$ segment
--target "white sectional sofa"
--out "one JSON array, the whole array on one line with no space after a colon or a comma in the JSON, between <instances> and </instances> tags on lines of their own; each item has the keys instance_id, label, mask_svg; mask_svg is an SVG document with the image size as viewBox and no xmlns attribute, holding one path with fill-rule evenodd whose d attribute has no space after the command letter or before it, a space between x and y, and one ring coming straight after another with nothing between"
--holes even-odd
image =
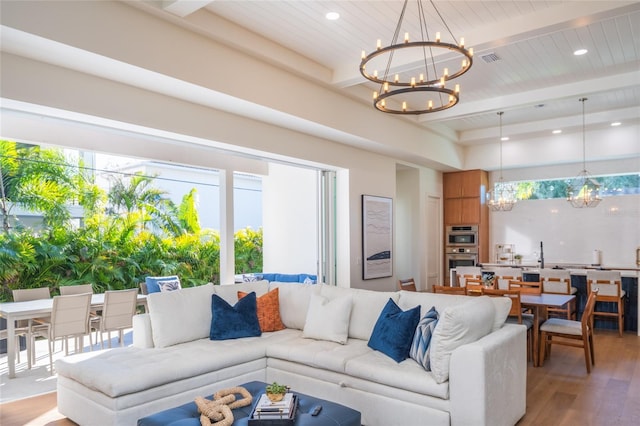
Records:
<instances>
[{"instance_id":1,"label":"white sectional sofa","mask_svg":"<svg viewBox=\"0 0 640 426\"><path fill-rule=\"evenodd\" d=\"M410 292L378 292L321 285L252 282L225 286L208 285L166 293L151 294L148 299L149 313L134 317L134 346L85 353L63 358L56 362L58 377L58 410L79 425L132 425L141 417L211 394L217 390L255 380L285 383L297 391L343 404L360 411L364 425L462 425L486 426L514 425L526 412L526 333L524 325L503 324L511 303L507 298L472 297ZM433 306L441 314L431 340L431 360L433 371L427 371L411 357L398 363L386 355L370 348L367 344L381 311L390 298L404 311L420 305L421 317ZM279 291L279 308L284 330L264 333L260 336L226 340L209 340L212 294L217 294L232 305L237 302L237 291L254 292L259 296L276 287ZM329 301L351 296L347 343L303 337L311 295L320 295Z\"/></svg>"}]
</instances>

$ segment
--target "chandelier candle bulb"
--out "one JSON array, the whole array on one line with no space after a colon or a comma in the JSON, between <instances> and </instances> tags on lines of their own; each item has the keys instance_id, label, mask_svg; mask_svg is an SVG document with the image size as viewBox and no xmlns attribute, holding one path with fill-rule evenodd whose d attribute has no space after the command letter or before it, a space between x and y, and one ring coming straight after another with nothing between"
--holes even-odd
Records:
<instances>
[{"instance_id":1,"label":"chandelier candle bulb","mask_svg":"<svg viewBox=\"0 0 640 426\"><path fill-rule=\"evenodd\" d=\"M473 57L473 48L469 48L468 51L471 57L472 55Z\"/></svg>"},{"instance_id":2,"label":"chandelier candle bulb","mask_svg":"<svg viewBox=\"0 0 640 426\"><path fill-rule=\"evenodd\" d=\"M374 100L378 98L378 93L379 92L375 91L373 93L373 98Z\"/></svg>"},{"instance_id":3,"label":"chandelier candle bulb","mask_svg":"<svg viewBox=\"0 0 640 426\"><path fill-rule=\"evenodd\" d=\"M460 91L460 87L459 84L456 84L455 87L454 91L457 93L461 92Z\"/></svg>"},{"instance_id":4,"label":"chandelier candle bulb","mask_svg":"<svg viewBox=\"0 0 640 426\"><path fill-rule=\"evenodd\" d=\"M399 114L412 114L417 115L445 110L454 106L459 102L458 92L450 88L445 87L446 82L454 80L467 72L473 64L472 54L464 46L464 38L457 39L450 31L434 1L429 2L435 13L441 20L441 28L446 28L450 37L441 40L441 31L435 33L435 41L427 35L426 15L423 9L422 0L417 0L417 9L414 13L407 11L409 0L405 0L393 37L389 45L383 47L381 39L377 40L377 49L369 53L365 51L359 66L360 72L366 79L380 85L378 96L373 103L374 108L386 113ZM438 52L457 55L462 61L462 67L446 68L437 66L441 61L437 60ZM423 60L412 62L411 67L404 63L399 68L392 63L400 49L403 57L407 51L408 57L418 59L416 55L421 55ZM407 30L414 27L402 25L405 17L418 18L419 34L411 39ZM369 73L366 68L369 63L375 64L370 67L380 69L382 60L386 62L386 67L379 72ZM387 97L396 100L385 106L383 102ZM403 69L402 74L391 70ZM404 40L400 40L404 32ZM433 102L427 107L429 100Z\"/></svg>"},{"instance_id":5,"label":"chandelier candle bulb","mask_svg":"<svg viewBox=\"0 0 640 426\"><path fill-rule=\"evenodd\" d=\"M433 107L433 102L434 101L430 100L428 102L428 109L432 109Z\"/></svg>"}]
</instances>

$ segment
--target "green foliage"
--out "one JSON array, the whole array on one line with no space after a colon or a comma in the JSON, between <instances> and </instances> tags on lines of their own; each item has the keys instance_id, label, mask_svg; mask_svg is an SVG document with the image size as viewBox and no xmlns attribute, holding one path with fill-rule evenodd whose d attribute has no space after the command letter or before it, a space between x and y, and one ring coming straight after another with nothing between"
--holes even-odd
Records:
<instances>
[{"instance_id":1,"label":"green foliage","mask_svg":"<svg viewBox=\"0 0 640 426\"><path fill-rule=\"evenodd\" d=\"M217 231L201 229L195 206L195 189L184 197L181 207L176 207L161 190L153 187L152 178L136 175L127 180L115 180L111 191L107 193L93 184L91 176L82 172L69 172L78 169L68 164L60 166L65 160L58 154L35 148L33 152L20 152L22 148L14 142L0 141L3 190L1 201L3 219L7 219L12 203L42 214L46 221L44 229L7 228L0 235L0 301L11 301L11 290L49 286L53 294L57 294L61 285L91 283L97 292L138 287L148 275L179 275L184 287L201 285L208 282L219 283L220 237ZM262 230L255 231L248 228L235 233L236 269L241 272L258 272L262 270ZM69 221L68 205L75 200L85 209L82 227L72 227ZM39 162L37 167L24 165L27 158ZM46 160L60 162L45 168ZM45 193L33 195L36 187ZM56 172L60 175L58 180L51 178Z\"/></svg>"},{"instance_id":2,"label":"green foliage","mask_svg":"<svg viewBox=\"0 0 640 426\"><path fill-rule=\"evenodd\" d=\"M234 238L235 264L235 274L258 272L262 271L263 259L263 233L261 228L257 231L248 227L244 229L237 231Z\"/></svg>"}]
</instances>

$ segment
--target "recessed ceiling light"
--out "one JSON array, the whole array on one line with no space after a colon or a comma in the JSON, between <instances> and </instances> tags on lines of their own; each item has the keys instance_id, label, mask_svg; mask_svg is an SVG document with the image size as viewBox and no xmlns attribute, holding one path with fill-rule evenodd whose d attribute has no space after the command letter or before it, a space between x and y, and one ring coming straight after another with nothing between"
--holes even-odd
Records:
<instances>
[{"instance_id":1,"label":"recessed ceiling light","mask_svg":"<svg viewBox=\"0 0 640 426\"><path fill-rule=\"evenodd\" d=\"M573 54L576 56L580 56L585 54L589 51L586 49L582 48L582 49L575 50Z\"/></svg>"},{"instance_id":2,"label":"recessed ceiling light","mask_svg":"<svg viewBox=\"0 0 640 426\"><path fill-rule=\"evenodd\" d=\"M504 136L500 139L503 141L508 141L509 139L509 137L508 136Z\"/></svg>"},{"instance_id":3,"label":"recessed ceiling light","mask_svg":"<svg viewBox=\"0 0 640 426\"><path fill-rule=\"evenodd\" d=\"M553 130L552 133L553 134L558 134L562 133L562 130L558 129L557 130Z\"/></svg>"},{"instance_id":4,"label":"recessed ceiling light","mask_svg":"<svg viewBox=\"0 0 640 426\"><path fill-rule=\"evenodd\" d=\"M613 122L612 121L611 126L616 127L614 126L619 126L623 123L619 122Z\"/></svg>"},{"instance_id":5,"label":"recessed ceiling light","mask_svg":"<svg viewBox=\"0 0 640 426\"><path fill-rule=\"evenodd\" d=\"M329 12L324 16L329 20L337 20L340 18L340 14L336 12Z\"/></svg>"}]
</instances>

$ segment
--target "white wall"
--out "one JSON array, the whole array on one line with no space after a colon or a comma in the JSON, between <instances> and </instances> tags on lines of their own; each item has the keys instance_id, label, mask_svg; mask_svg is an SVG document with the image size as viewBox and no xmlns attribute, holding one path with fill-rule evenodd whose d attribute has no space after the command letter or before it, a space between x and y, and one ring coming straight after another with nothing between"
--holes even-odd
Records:
<instances>
[{"instance_id":1,"label":"white wall","mask_svg":"<svg viewBox=\"0 0 640 426\"><path fill-rule=\"evenodd\" d=\"M294 167L278 164L270 164L269 169L269 174L263 178L263 219L264 223L263 244L263 272L289 273L294 274L300 273L317 274L318 270L317 260L318 234L317 226L318 216L317 172L313 170Z\"/></svg>"},{"instance_id":2,"label":"white wall","mask_svg":"<svg viewBox=\"0 0 640 426\"><path fill-rule=\"evenodd\" d=\"M539 244L544 243L545 264L566 263L591 264L593 250L602 250L602 265L609 267L635 267L635 251L640 245L640 194L605 198L596 208L575 209L565 199L534 200L518 203L511 212L492 212L490 216L492 255L495 259L494 243L515 243L515 251L524 255L523 263L535 262L540 251Z\"/></svg>"}]
</instances>

